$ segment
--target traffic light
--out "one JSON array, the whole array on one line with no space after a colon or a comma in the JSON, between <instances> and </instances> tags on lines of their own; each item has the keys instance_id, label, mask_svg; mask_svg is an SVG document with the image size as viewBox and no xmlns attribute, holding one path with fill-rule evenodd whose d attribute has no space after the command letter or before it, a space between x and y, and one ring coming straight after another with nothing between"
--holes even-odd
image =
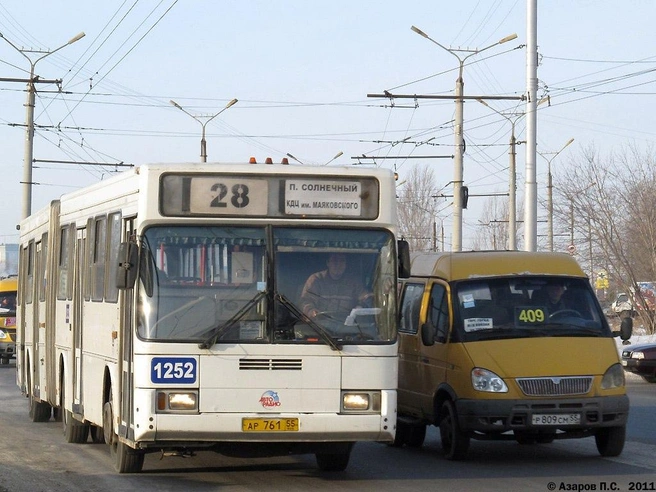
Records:
<instances>
[{"instance_id":1,"label":"traffic light","mask_svg":"<svg viewBox=\"0 0 656 492\"><path fill-rule=\"evenodd\" d=\"M468 200L469 196L469 191L467 186L462 186L461 189L461 204L463 209L467 209Z\"/></svg>"}]
</instances>

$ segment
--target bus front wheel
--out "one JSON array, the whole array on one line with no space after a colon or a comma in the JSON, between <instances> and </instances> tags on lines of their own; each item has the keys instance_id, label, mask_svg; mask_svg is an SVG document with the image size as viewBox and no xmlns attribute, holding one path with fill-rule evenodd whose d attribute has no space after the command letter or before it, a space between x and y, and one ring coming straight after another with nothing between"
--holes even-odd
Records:
<instances>
[{"instance_id":1,"label":"bus front wheel","mask_svg":"<svg viewBox=\"0 0 656 492\"><path fill-rule=\"evenodd\" d=\"M111 455L116 471L120 473L139 473L143 468L145 453L131 448L126 444L120 441L118 436L114 432L113 424L114 420L113 411L113 401L111 387L109 390L109 400L104 404L103 411L103 438L105 443L109 445Z\"/></svg>"},{"instance_id":2,"label":"bus front wheel","mask_svg":"<svg viewBox=\"0 0 656 492\"><path fill-rule=\"evenodd\" d=\"M122 473L138 473L142 470L145 456L144 452L133 449L126 444L122 442L115 436L115 441L110 446L110 451L114 462L114 466L117 472Z\"/></svg>"},{"instance_id":3,"label":"bus front wheel","mask_svg":"<svg viewBox=\"0 0 656 492\"><path fill-rule=\"evenodd\" d=\"M316 453L315 455L317 464L320 470L330 472L339 471L343 471L347 468L349 461L351 452L353 448L353 443L344 443L330 450L333 452Z\"/></svg>"}]
</instances>

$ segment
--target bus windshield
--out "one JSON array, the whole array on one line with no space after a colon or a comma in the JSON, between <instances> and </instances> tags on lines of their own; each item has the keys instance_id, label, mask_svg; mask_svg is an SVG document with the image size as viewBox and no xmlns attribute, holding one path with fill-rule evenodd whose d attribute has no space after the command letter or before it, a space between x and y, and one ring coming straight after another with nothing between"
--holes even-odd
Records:
<instances>
[{"instance_id":1,"label":"bus windshield","mask_svg":"<svg viewBox=\"0 0 656 492\"><path fill-rule=\"evenodd\" d=\"M395 242L389 231L327 228L311 228L211 226L158 226L147 229L142 239L140 265L138 335L145 340L199 342L206 347L218 343L327 343L334 347L351 343L393 343L396 338Z\"/></svg>"},{"instance_id":2,"label":"bus windshield","mask_svg":"<svg viewBox=\"0 0 656 492\"><path fill-rule=\"evenodd\" d=\"M590 336L595 337L610 336L610 330L587 280L581 278L516 276L509 278L474 279L458 282L456 292L457 311L460 320L456 325L457 336L464 341L527 337L560 336Z\"/></svg>"}]
</instances>

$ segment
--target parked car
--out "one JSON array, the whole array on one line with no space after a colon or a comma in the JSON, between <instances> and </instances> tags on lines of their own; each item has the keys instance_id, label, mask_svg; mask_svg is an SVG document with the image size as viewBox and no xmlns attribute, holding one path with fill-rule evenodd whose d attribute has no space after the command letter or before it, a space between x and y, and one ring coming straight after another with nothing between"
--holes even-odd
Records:
<instances>
[{"instance_id":1,"label":"parked car","mask_svg":"<svg viewBox=\"0 0 656 492\"><path fill-rule=\"evenodd\" d=\"M623 292L617 294L615 301L611 305L611 310L622 318L629 317L633 317L635 313L634 307L628 294Z\"/></svg>"},{"instance_id":2,"label":"parked car","mask_svg":"<svg viewBox=\"0 0 656 492\"><path fill-rule=\"evenodd\" d=\"M622 365L626 371L642 376L648 383L656 383L656 343L647 343L645 344L629 345L622 350L622 354L621 361Z\"/></svg>"}]
</instances>

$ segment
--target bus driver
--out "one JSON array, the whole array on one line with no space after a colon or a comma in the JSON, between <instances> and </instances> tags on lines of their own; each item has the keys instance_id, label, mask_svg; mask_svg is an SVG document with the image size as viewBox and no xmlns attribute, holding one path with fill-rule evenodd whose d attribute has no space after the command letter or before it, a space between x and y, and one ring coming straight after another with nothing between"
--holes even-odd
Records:
<instances>
[{"instance_id":1,"label":"bus driver","mask_svg":"<svg viewBox=\"0 0 656 492\"><path fill-rule=\"evenodd\" d=\"M346 273L347 262L345 254L331 253L327 260L327 269L312 274L307 280L301 293L301 308L308 317L315 318L319 315L323 315L337 321L343 321L353 308L362 307L364 303L372 297L371 293L366 291L360 279Z\"/></svg>"}]
</instances>

